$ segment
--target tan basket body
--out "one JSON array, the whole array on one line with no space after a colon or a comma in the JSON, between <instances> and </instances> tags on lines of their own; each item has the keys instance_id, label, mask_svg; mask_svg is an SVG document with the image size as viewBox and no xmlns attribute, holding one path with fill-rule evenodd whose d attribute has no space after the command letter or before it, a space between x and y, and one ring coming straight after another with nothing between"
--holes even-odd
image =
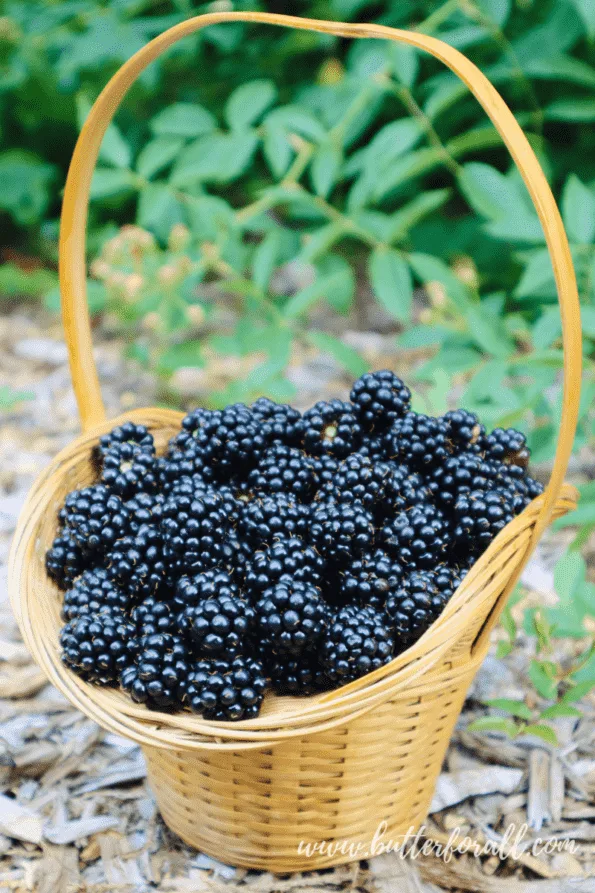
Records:
<instances>
[{"instance_id":1,"label":"tan basket body","mask_svg":"<svg viewBox=\"0 0 595 893\"><path fill-rule=\"evenodd\" d=\"M12 550L9 580L12 604L28 648L53 683L85 714L110 730L131 737L144 748L151 782L165 820L183 839L226 863L283 872L318 868L365 857L380 824L386 822L384 841L417 828L427 813L442 761L469 685L488 648L490 631L546 523L574 507L577 491L563 483L577 421L581 368L580 314L571 257L558 209L533 151L503 100L477 68L451 47L424 35L379 26L316 21L263 13L211 13L177 25L140 50L115 75L93 106L75 149L65 191L61 226L60 275L64 322L74 386L85 433L59 455L35 483L20 518ZM227 21L246 21L287 26L347 37L383 38L416 46L442 60L467 84L501 134L524 179L544 229L560 299L564 347L564 386L560 436L548 490L505 528L469 572L439 618L418 642L383 668L334 692L302 699L267 696L258 719L234 723L211 723L187 712L157 713L135 704L123 692L88 685L61 665L59 643L61 594L47 577L43 559L57 528L56 514L68 492L94 481L90 452L99 435L124 419L106 422L93 355L86 296L85 234L91 178L103 134L126 91L144 68L177 40L208 25ZM149 426L161 450L180 422L181 413L147 408L125 415ZM301 844L337 844L334 852L299 853Z\"/></svg>"}]
</instances>

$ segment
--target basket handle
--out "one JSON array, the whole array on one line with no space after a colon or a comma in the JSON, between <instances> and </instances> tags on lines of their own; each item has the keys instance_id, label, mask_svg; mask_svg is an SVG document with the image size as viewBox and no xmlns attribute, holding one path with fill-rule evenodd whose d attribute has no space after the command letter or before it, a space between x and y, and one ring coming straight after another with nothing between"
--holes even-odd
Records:
<instances>
[{"instance_id":1,"label":"basket handle","mask_svg":"<svg viewBox=\"0 0 595 893\"><path fill-rule=\"evenodd\" d=\"M341 23L256 12L217 12L194 17L171 28L152 40L129 59L110 80L93 105L77 141L66 181L61 220L59 269L63 320L74 389L84 431L106 419L97 372L93 357L90 321L86 297L86 231L91 180L103 136L124 95L142 71L176 41L209 25L229 21L251 22L276 25L352 38L377 38L401 42L425 51L441 61L461 79L482 106L503 139L524 180L542 225L550 254L558 293L563 330L564 376L561 426L552 473L535 527L533 544L547 524L562 484L570 456L578 418L582 349L579 303L575 276L568 242L556 203L541 167L524 133L502 98L480 70L457 50L437 39L423 34L374 24Z\"/></svg>"}]
</instances>

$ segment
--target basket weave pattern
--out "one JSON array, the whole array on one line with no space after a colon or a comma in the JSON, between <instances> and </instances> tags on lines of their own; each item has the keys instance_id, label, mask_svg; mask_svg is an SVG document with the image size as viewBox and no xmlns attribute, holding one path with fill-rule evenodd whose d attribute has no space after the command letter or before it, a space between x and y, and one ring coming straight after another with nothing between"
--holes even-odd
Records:
<instances>
[{"instance_id":1,"label":"basket weave pattern","mask_svg":"<svg viewBox=\"0 0 595 893\"><path fill-rule=\"evenodd\" d=\"M576 506L576 490L563 482L576 425L580 379L581 333L575 280L568 245L556 205L535 156L511 113L483 75L456 50L423 35L378 26L320 22L262 13L212 13L175 26L142 49L114 76L93 107L75 150L65 192L62 220L60 272L64 321L74 385L85 432L57 456L35 483L20 518L11 555L10 588L13 607L27 646L50 680L81 710L104 727L139 742L145 752L150 780L165 822L187 842L227 863L284 872L324 867L365 857L380 822L386 822L386 840L418 827L426 815L447 745L470 683L486 653L491 629L546 523ZM437 621L412 647L383 668L336 691L301 699L267 695L259 718L235 723L210 722L189 713L161 713L147 710L120 691L88 685L61 665L59 643L61 593L47 577L43 560L57 529L56 513L68 492L95 480L89 454L98 437L126 418L148 425L161 451L180 424L181 413L155 408L139 410L106 422L94 360L86 300L85 231L91 178L102 136L125 92L145 66L178 39L205 26L227 20L261 22L353 37L379 37L412 44L440 58L465 81L497 127L524 177L545 231L560 298L565 356L563 405L560 438L548 490L505 527L469 572ZM298 850L300 842L336 842L340 849L308 856ZM359 851L341 849L342 843L363 848Z\"/></svg>"}]
</instances>

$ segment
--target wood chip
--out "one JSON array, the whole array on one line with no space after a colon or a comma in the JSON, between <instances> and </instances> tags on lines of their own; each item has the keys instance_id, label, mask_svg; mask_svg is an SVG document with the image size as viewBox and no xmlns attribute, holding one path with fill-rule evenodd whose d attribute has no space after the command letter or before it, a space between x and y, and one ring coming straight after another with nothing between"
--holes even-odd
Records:
<instances>
[{"instance_id":1,"label":"wood chip","mask_svg":"<svg viewBox=\"0 0 595 893\"><path fill-rule=\"evenodd\" d=\"M524 773L519 769L491 766L488 768L463 770L456 773L442 773L438 780L429 813L437 812L456 804L472 796L491 794L495 792L510 794L518 787Z\"/></svg>"},{"instance_id":2,"label":"wood chip","mask_svg":"<svg viewBox=\"0 0 595 893\"><path fill-rule=\"evenodd\" d=\"M530 752L529 767L529 787L527 803L527 821L530 827L538 831L551 818L549 806L550 799L549 790L550 756L546 751L540 748L536 748Z\"/></svg>"},{"instance_id":3,"label":"wood chip","mask_svg":"<svg viewBox=\"0 0 595 893\"><path fill-rule=\"evenodd\" d=\"M0 831L10 837L31 843L40 844L42 837L43 821L40 815L20 804L15 800L3 794L0 794Z\"/></svg>"}]
</instances>

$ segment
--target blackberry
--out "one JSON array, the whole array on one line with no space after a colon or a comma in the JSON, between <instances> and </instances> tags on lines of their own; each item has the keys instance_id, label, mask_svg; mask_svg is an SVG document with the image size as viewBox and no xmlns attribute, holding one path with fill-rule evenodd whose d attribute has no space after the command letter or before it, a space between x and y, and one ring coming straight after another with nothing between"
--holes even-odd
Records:
<instances>
[{"instance_id":1,"label":"blackberry","mask_svg":"<svg viewBox=\"0 0 595 893\"><path fill-rule=\"evenodd\" d=\"M450 452L454 453L463 450L467 451L478 449L481 441L485 434L485 429L480 423L478 418L475 414L463 409L448 411L442 418L446 425Z\"/></svg>"},{"instance_id":2,"label":"blackberry","mask_svg":"<svg viewBox=\"0 0 595 893\"><path fill-rule=\"evenodd\" d=\"M394 645L394 639L382 613L369 606L362 607L350 605L337 610L330 624L320 652L321 665L331 681L337 684L345 684L361 677L391 661Z\"/></svg>"},{"instance_id":3,"label":"blackberry","mask_svg":"<svg viewBox=\"0 0 595 893\"><path fill-rule=\"evenodd\" d=\"M374 462L384 462L387 458L385 432L380 431L378 434L364 436L362 443L356 453L369 457Z\"/></svg>"},{"instance_id":4,"label":"blackberry","mask_svg":"<svg viewBox=\"0 0 595 893\"><path fill-rule=\"evenodd\" d=\"M60 635L60 642L62 649L62 660L64 664L87 681L107 685L114 685L118 680L120 671L131 661L136 645L135 628L119 608L89 614L82 614L68 621L63 628Z\"/></svg>"},{"instance_id":5,"label":"blackberry","mask_svg":"<svg viewBox=\"0 0 595 893\"><path fill-rule=\"evenodd\" d=\"M137 492L154 492L158 485L158 468L157 461L153 455L129 443L125 443L113 447L104 455L101 476L101 481L113 491L124 497L130 496Z\"/></svg>"},{"instance_id":6,"label":"blackberry","mask_svg":"<svg viewBox=\"0 0 595 893\"><path fill-rule=\"evenodd\" d=\"M144 704L151 709L169 709L181 707L185 700L187 682L190 674L190 658L185 644L180 636L160 633L156 633L142 638L134 661L123 668L120 677L122 688L129 693L133 701Z\"/></svg>"},{"instance_id":7,"label":"blackberry","mask_svg":"<svg viewBox=\"0 0 595 893\"><path fill-rule=\"evenodd\" d=\"M155 449L153 436L145 426L127 421L100 438L98 445L94 448L93 456L98 472L102 468L104 457L111 451L126 445L138 449L151 456L155 456Z\"/></svg>"},{"instance_id":8,"label":"blackberry","mask_svg":"<svg viewBox=\"0 0 595 893\"><path fill-rule=\"evenodd\" d=\"M103 484L97 484L80 490L72 491L66 498L59 515L60 522L67 527L81 549L87 554L94 553L104 554L119 537L127 533L130 525L130 517L120 497L112 492Z\"/></svg>"},{"instance_id":9,"label":"blackberry","mask_svg":"<svg viewBox=\"0 0 595 893\"><path fill-rule=\"evenodd\" d=\"M170 491L175 482L185 477L197 476L206 483L213 483L215 476L214 471L207 463L199 444L187 436L182 449L175 441L171 442L165 455L157 459L157 471L161 489L166 495Z\"/></svg>"},{"instance_id":10,"label":"blackberry","mask_svg":"<svg viewBox=\"0 0 595 893\"><path fill-rule=\"evenodd\" d=\"M214 469L219 479L230 479L256 464L260 455L265 450L266 442L260 430L259 420L245 404L238 403L221 410L197 410L185 417L182 422L183 431L174 439L173 446L183 452L187 450L193 452L197 446L202 461Z\"/></svg>"},{"instance_id":11,"label":"blackberry","mask_svg":"<svg viewBox=\"0 0 595 893\"><path fill-rule=\"evenodd\" d=\"M278 443L296 446L301 444L303 436L303 423L301 413L287 404L278 404L267 398L261 397L252 404L251 409L260 426L260 430L267 443Z\"/></svg>"},{"instance_id":12,"label":"blackberry","mask_svg":"<svg viewBox=\"0 0 595 893\"><path fill-rule=\"evenodd\" d=\"M300 501L308 501L313 495L317 487L320 475L315 460L298 449L278 444L269 447L262 457L257 467L249 473L246 484L249 491L265 493L270 495L280 493L290 494Z\"/></svg>"},{"instance_id":13,"label":"blackberry","mask_svg":"<svg viewBox=\"0 0 595 893\"><path fill-rule=\"evenodd\" d=\"M355 451L361 443L362 435L360 425L351 404L337 399L329 401L320 401L304 413L303 417L304 431L304 446L306 451L313 455L322 455L327 453L336 457L342 458Z\"/></svg>"},{"instance_id":14,"label":"blackberry","mask_svg":"<svg viewBox=\"0 0 595 893\"><path fill-rule=\"evenodd\" d=\"M296 656L315 649L325 631L329 615L329 609L322 597L319 589L311 584L292 580L283 580L264 592L260 600L255 603L256 626L263 648L275 654Z\"/></svg>"},{"instance_id":15,"label":"blackberry","mask_svg":"<svg viewBox=\"0 0 595 893\"><path fill-rule=\"evenodd\" d=\"M66 590L83 571L86 563L86 558L81 547L69 527L64 527L55 538L45 557L45 564L48 575L62 590Z\"/></svg>"},{"instance_id":16,"label":"blackberry","mask_svg":"<svg viewBox=\"0 0 595 893\"><path fill-rule=\"evenodd\" d=\"M373 552L364 553L361 558L354 561L340 574L340 583L339 594L342 602L352 602L362 605L369 604L376 608L382 608L389 596L397 590L403 575L403 569L401 565L382 550L378 549Z\"/></svg>"},{"instance_id":17,"label":"blackberry","mask_svg":"<svg viewBox=\"0 0 595 893\"><path fill-rule=\"evenodd\" d=\"M288 577L296 582L308 583L314 585L320 585L325 562L315 550L298 537L288 538L280 538L262 550L256 551L247 564L245 582L246 589L256 598L263 592Z\"/></svg>"},{"instance_id":18,"label":"blackberry","mask_svg":"<svg viewBox=\"0 0 595 893\"><path fill-rule=\"evenodd\" d=\"M262 663L253 658L240 656L230 662L220 660L200 661L193 665L188 682L186 696L187 702L193 712L201 713L206 720L235 721L252 718L258 715L267 685Z\"/></svg>"},{"instance_id":19,"label":"blackberry","mask_svg":"<svg viewBox=\"0 0 595 893\"><path fill-rule=\"evenodd\" d=\"M223 500L213 488L207 486L199 487L195 478L183 478L174 485L164 504L161 525L163 539L164 557L174 571L179 574L195 571L200 571L217 565L225 556L225 541L228 528L228 519Z\"/></svg>"},{"instance_id":20,"label":"blackberry","mask_svg":"<svg viewBox=\"0 0 595 893\"><path fill-rule=\"evenodd\" d=\"M384 506L386 514L390 514L413 507L418 504L429 500L431 494L429 486L419 473L413 472L405 465L396 465L392 463L388 463L391 470L386 487Z\"/></svg>"},{"instance_id":21,"label":"blackberry","mask_svg":"<svg viewBox=\"0 0 595 893\"><path fill-rule=\"evenodd\" d=\"M106 610L110 611L117 608L126 613L130 610L131 602L129 594L115 584L104 568L85 570L74 582L71 588L65 593L62 606L61 615L64 620L68 621L85 614L94 614Z\"/></svg>"},{"instance_id":22,"label":"blackberry","mask_svg":"<svg viewBox=\"0 0 595 893\"><path fill-rule=\"evenodd\" d=\"M141 492L136 494L131 498L124 502L124 509L127 516L131 534L136 534L142 526L148 524L159 525L161 520L164 502L164 498L161 493L151 494Z\"/></svg>"},{"instance_id":23,"label":"blackberry","mask_svg":"<svg viewBox=\"0 0 595 893\"><path fill-rule=\"evenodd\" d=\"M281 536L303 536L307 535L309 513L308 508L284 493L278 493L271 496L257 497L245 503L240 513L239 532L252 546L256 547L266 544L271 544L274 538Z\"/></svg>"},{"instance_id":24,"label":"blackberry","mask_svg":"<svg viewBox=\"0 0 595 893\"><path fill-rule=\"evenodd\" d=\"M456 570L443 566L433 570L413 571L402 579L398 592L391 594L387 600L385 609L394 630L396 646L399 653L404 650L416 641L429 627L439 615L459 584L460 576Z\"/></svg>"},{"instance_id":25,"label":"blackberry","mask_svg":"<svg viewBox=\"0 0 595 893\"><path fill-rule=\"evenodd\" d=\"M109 554L108 567L114 579L136 597L154 595L168 582L169 566L164 554L164 542L160 528L153 525L147 524L141 526L135 535L125 536L115 543Z\"/></svg>"},{"instance_id":26,"label":"blackberry","mask_svg":"<svg viewBox=\"0 0 595 893\"><path fill-rule=\"evenodd\" d=\"M442 512L433 505L423 503L405 511L398 512L395 517L387 521L380 531L379 540L388 553L405 565L412 565L417 568L430 567L443 560L448 540L448 529Z\"/></svg>"},{"instance_id":27,"label":"blackberry","mask_svg":"<svg viewBox=\"0 0 595 893\"><path fill-rule=\"evenodd\" d=\"M131 611L131 620L135 625L137 636L141 639L158 634L167 634L172 635L178 633L176 615L170 602L161 601L152 596L148 596Z\"/></svg>"},{"instance_id":28,"label":"blackberry","mask_svg":"<svg viewBox=\"0 0 595 893\"><path fill-rule=\"evenodd\" d=\"M313 505L311 516L310 533L311 540L320 554L330 561L342 564L371 546L375 532L372 514L359 502L340 504L327 500Z\"/></svg>"},{"instance_id":29,"label":"blackberry","mask_svg":"<svg viewBox=\"0 0 595 893\"><path fill-rule=\"evenodd\" d=\"M441 467L434 469L428 479L429 488L433 498L445 509L451 509L459 496L472 490L487 490L492 489L496 486L502 467L499 463L490 462L477 453L463 452L447 459Z\"/></svg>"},{"instance_id":30,"label":"blackberry","mask_svg":"<svg viewBox=\"0 0 595 893\"><path fill-rule=\"evenodd\" d=\"M273 655L269 655L265 663L266 671L269 677L272 690L277 694L283 696L308 696L328 689L330 685L329 679L319 665L317 655L309 653L305 653L297 658Z\"/></svg>"},{"instance_id":31,"label":"blackberry","mask_svg":"<svg viewBox=\"0 0 595 893\"><path fill-rule=\"evenodd\" d=\"M448 456L448 426L442 419L438 419L410 411L404 417L397 419L386 436L387 451L391 458L395 458L408 465L413 469L431 469L441 464Z\"/></svg>"},{"instance_id":32,"label":"blackberry","mask_svg":"<svg viewBox=\"0 0 595 893\"><path fill-rule=\"evenodd\" d=\"M513 517L505 492L495 490L488 492L474 490L459 496L454 505L453 514L454 528L453 533L456 546L469 554L477 555L481 554L494 538L506 525Z\"/></svg>"},{"instance_id":33,"label":"blackberry","mask_svg":"<svg viewBox=\"0 0 595 893\"><path fill-rule=\"evenodd\" d=\"M179 628L191 644L194 652L201 657L230 659L246 651L253 632L255 617L254 609L241 598L218 595L184 608L178 619Z\"/></svg>"},{"instance_id":34,"label":"blackberry","mask_svg":"<svg viewBox=\"0 0 595 893\"><path fill-rule=\"evenodd\" d=\"M512 428L508 429L496 428L488 435L483 438L481 444L487 458L493 459L518 466L526 470L529 464L530 452L526 445L526 438L522 433Z\"/></svg>"},{"instance_id":35,"label":"blackberry","mask_svg":"<svg viewBox=\"0 0 595 893\"><path fill-rule=\"evenodd\" d=\"M365 430L380 430L389 427L397 419L403 416L410 409L411 393L401 379L389 370L382 370L364 374L355 382L351 391L350 398Z\"/></svg>"},{"instance_id":36,"label":"blackberry","mask_svg":"<svg viewBox=\"0 0 595 893\"><path fill-rule=\"evenodd\" d=\"M330 498L340 502L352 503L357 502L363 505L366 509L373 510L379 508L386 500L387 489L392 475L392 469L387 463L373 462L369 457L359 453L355 453L343 460L340 464L336 473L318 494L317 498Z\"/></svg>"},{"instance_id":37,"label":"blackberry","mask_svg":"<svg viewBox=\"0 0 595 893\"><path fill-rule=\"evenodd\" d=\"M191 576L183 576L178 580L173 601L174 608L178 613L188 608L195 607L206 600L216 598L235 599L239 597L239 591L231 576L225 569L213 568Z\"/></svg>"}]
</instances>

